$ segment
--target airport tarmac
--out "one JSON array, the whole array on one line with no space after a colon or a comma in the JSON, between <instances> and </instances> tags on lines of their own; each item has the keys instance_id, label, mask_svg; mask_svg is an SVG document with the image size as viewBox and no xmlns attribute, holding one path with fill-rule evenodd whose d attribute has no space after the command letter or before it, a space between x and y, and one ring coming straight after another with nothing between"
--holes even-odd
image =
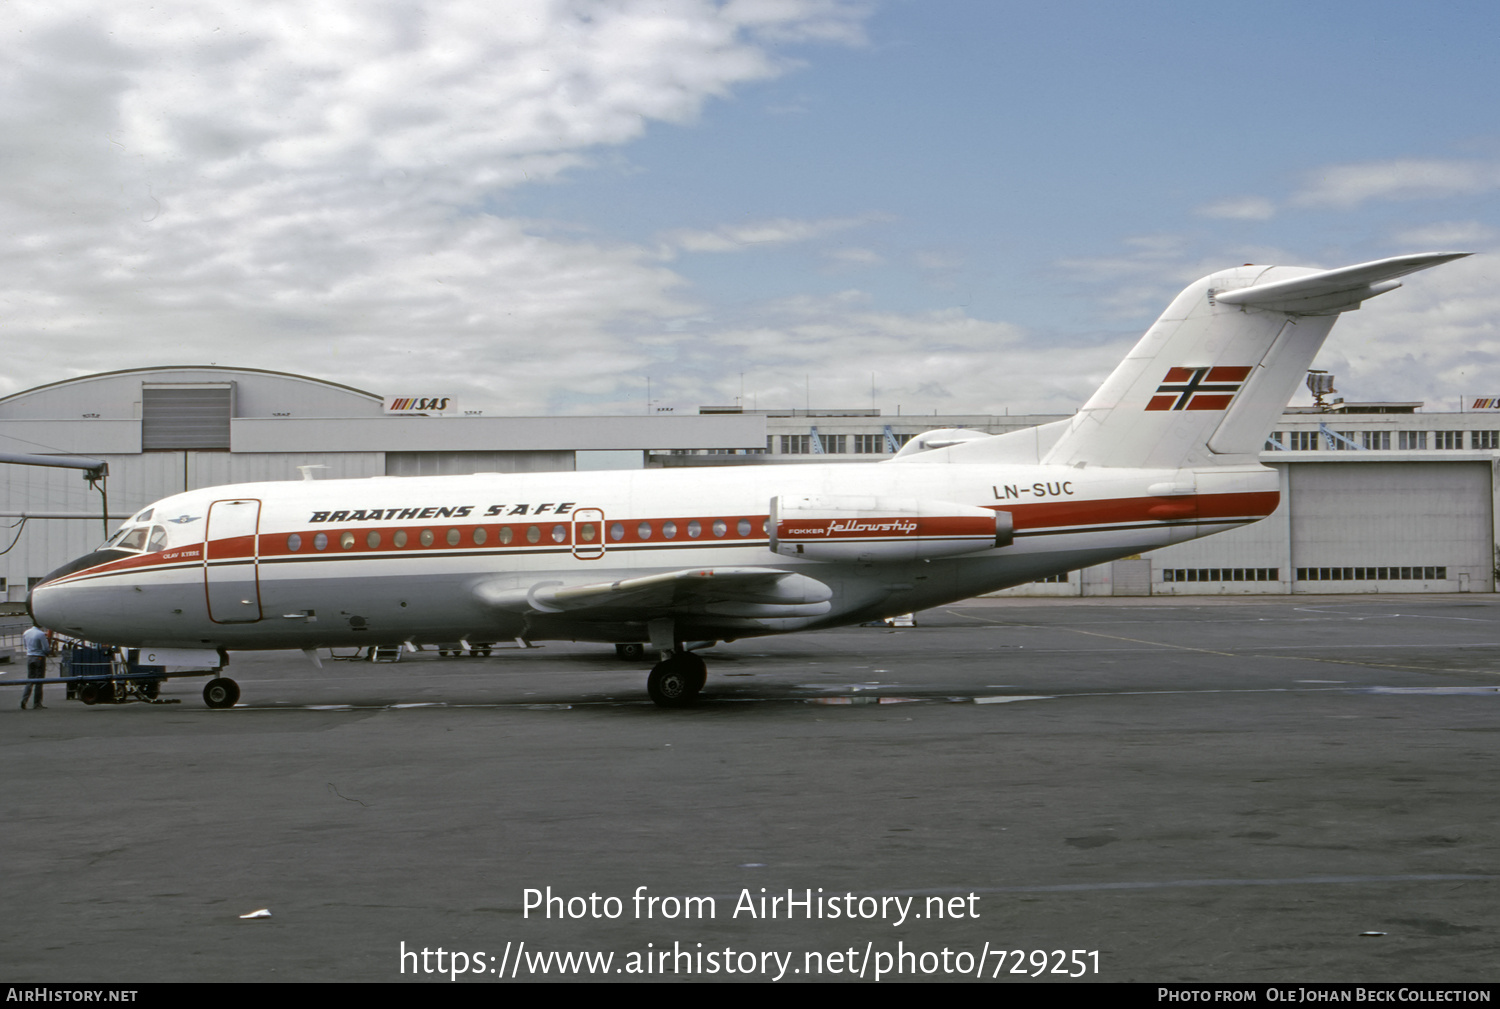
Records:
<instances>
[{"instance_id":1,"label":"airport tarmac","mask_svg":"<svg viewBox=\"0 0 1500 1009\"><path fill-rule=\"evenodd\" d=\"M199 680L171 680L162 695L181 704L83 707L49 686L46 711L18 711L19 688L0 691L6 869L0 889L3 978L9 982L448 980L462 951L465 981L535 980L551 953L614 954L569 972L549 958L547 978L874 981L998 978L1030 984L1042 950L1043 981L1246 982L1488 982L1497 979L1497 743L1500 731L1500 596L1365 596L977 601L922 613L915 629L849 628L716 646L700 706L659 711L645 699L646 664L622 663L608 646L558 643L481 658L408 655L396 664L327 661L320 671L298 653L236 654L230 671L243 691L234 710L206 710ZM547 889L562 901L526 912L526 891ZM774 918L760 916L760 897L782 896Z\"/></svg>"}]
</instances>

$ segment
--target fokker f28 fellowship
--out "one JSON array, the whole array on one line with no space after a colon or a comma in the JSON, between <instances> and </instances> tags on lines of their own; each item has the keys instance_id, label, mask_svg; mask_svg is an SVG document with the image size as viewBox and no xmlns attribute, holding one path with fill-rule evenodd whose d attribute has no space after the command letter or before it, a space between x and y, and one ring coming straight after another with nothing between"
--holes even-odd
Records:
<instances>
[{"instance_id":1,"label":"fokker f28 fellowship","mask_svg":"<svg viewBox=\"0 0 1500 1009\"><path fill-rule=\"evenodd\" d=\"M1182 292L1075 417L1037 428L932 447L921 439L888 461L866 464L278 482L212 487L166 497L129 519L101 548L51 573L30 595L31 612L44 627L81 639L150 650L160 662L218 669L236 649L305 649L520 638L646 643L661 654L646 682L652 700L667 707L691 703L706 682L706 667L691 645L855 623L923 609L1249 524L1271 514L1279 502L1277 474L1258 462L1266 438L1340 313L1399 286L1398 278L1466 255L1436 253L1401 256L1334 270L1244 265L1202 278ZM240 694L233 681L217 674L203 692L210 707L230 707Z\"/></svg>"}]
</instances>

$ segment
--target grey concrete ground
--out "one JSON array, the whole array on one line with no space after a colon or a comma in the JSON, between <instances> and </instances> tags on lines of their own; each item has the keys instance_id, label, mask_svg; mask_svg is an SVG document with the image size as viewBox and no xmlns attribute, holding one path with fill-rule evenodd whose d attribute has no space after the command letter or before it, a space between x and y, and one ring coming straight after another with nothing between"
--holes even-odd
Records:
<instances>
[{"instance_id":1,"label":"grey concrete ground","mask_svg":"<svg viewBox=\"0 0 1500 1009\"><path fill-rule=\"evenodd\" d=\"M411 656L398 664L330 663L316 671L297 653L236 656L242 704L211 712L179 679L164 694L182 704L87 708L48 688L48 710L16 711L19 691L0 691L5 873L0 885L0 977L7 981L434 980L437 950L464 952L471 981L541 953L612 951L610 980L646 969L639 953L792 953L783 981L861 964L905 968L904 979L957 978L940 967L996 972L995 950L1062 950L1089 981L1495 981L1500 841L1496 841L1500 601L1495 596L980 602L925 613L909 630L854 628L729 645L706 652L712 674L704 702L693 710L657 711L644 700L645 666L621 663L602 645L551 644L487 659ZM733 914L738 896L911 897L910 918L772 920ZM576 919L522 913L525 889L622 900L620 916ZM637 918L631 897L716 897L714 920Z\"/></svg>"}]
</instances>

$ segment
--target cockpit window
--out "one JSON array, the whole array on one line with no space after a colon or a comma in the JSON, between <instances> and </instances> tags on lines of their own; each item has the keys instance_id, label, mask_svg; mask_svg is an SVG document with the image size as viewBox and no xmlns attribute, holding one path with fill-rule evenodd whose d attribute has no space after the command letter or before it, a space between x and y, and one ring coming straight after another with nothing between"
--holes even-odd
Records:
<instances>
[{"instance_id":1,"label":"cockpit window","mask_svg":"<svg viewBox=\"0 0 1500 1009\"><path fill-rule=\"evenodd\" d=\"M147 527L133 527L127 533L119 542L115 544L115 548L135 552L142 550L146 542L148 531Z\"/></svg>"},{"instance_id":2,"label":"cockpit window","mask_svg":"<svg viewBox=\"0 0 1500 1009\"><path fill-rule=\"evenodd\" d=\"M132 520L133 523L140 524L148 522L152 517L154 510L153 508L148 508L135 516Z\"/></svg>"},{"instance_id":3,"label":"cockpit window","mask_svg":"<svg viewBox=\"0 0 1500 1009\"><path fill-rule=\"evenodd\" d=\"M128 552L157 551L165 549L168 544L168 535L164 526L134 526L126 525L119 530L99 549L111 549Z\"/></svg>"}]
</instances>

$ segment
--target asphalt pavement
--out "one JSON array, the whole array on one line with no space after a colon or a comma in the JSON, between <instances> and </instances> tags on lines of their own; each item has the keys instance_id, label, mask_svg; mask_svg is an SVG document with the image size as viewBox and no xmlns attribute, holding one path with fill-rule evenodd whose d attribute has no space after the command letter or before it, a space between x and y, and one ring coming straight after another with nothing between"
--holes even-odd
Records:
<instances>
[{"instance_id":1,"label":"asphalt pavement","mask_svg":"<svg viewBox=\"0 0 1500 1009\"><path fill-rule=\"evenodd\" d=\"M1363 596L1168 600L986 600L920 613L916 628L851 628L720 645L705 652L710 682L698 707L660 711L645 699L646 664L623 662L603 645L502 646L489 658L409 654L395 664L327 660L320 671L298 652L234 655L239 706L208 711L197 679L170 680L160 702L86 707L49 686L45 711L18 711L19 688L0 690L6 871L0 891L0 976L11 982L580 980L877 980L1372 982L1493 982L1500 859L1496 773L1500 707L1500 597Z\"/></svg>"}]
</instances>

